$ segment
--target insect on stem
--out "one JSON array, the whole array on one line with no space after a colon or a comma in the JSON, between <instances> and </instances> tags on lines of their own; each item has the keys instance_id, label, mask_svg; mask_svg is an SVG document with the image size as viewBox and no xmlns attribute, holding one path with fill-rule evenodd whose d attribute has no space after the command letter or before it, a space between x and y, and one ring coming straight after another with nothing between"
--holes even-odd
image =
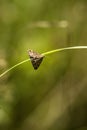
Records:
<instances>
[{"instance_id":1,"label":"insect on stem","mask_svg":"<svg viewBox=\"0 0 87 130\"><path fill-rule=\"evenodd\" d=\"M81 49L87 49L87 46L71 46L73 47L69 47L61 48L50 51L40 54L31 50L28 51L30 59L28 59L25 60L15 65L8 69L4 72L1 74L0 75L0 79L2 77L9 72L14 69L18 66L24 63L29 61L30 60L31 60L32 64L34 68L34 69L38 69L38 68L40 65L44 57L44 56L54 53L67 50Z\"/></svg>"},{"instance_id":2,"label":"insect on stem","mask_svg":"<svg viewBox=\"0 0 87 130\"><path fill-rule=\"evenodd\" d=\"M29 50L28 53L32 64L35 70L38 69L38 68L40 65L44 57L44 56L32 50Z\"/></svg>"}]
</instances>

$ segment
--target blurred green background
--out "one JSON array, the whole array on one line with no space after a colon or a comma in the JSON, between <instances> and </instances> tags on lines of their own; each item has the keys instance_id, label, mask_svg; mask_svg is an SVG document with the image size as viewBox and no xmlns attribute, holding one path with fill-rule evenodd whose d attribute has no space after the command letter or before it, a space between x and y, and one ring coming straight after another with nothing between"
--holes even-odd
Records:
<instances>
[{"instance_id":1,"label":"blurred green background","mask_svg":"<svg viewBox=\"0 0 87 130\"><path fill-rule=\"evenodd\" d=\"M0 130L87 130L87 49L83 50L71 50L63 52L52 54L44 58L43 62L40 67L37 71L34 70L30 62L25 63L11 71L0 79ZM87 45L87 0L0 0L0 74L10 67L17 63L21 62L29 57L27 51L29 48L41 53L62 47L82 45Z\"/></svg>"}]
</instances>

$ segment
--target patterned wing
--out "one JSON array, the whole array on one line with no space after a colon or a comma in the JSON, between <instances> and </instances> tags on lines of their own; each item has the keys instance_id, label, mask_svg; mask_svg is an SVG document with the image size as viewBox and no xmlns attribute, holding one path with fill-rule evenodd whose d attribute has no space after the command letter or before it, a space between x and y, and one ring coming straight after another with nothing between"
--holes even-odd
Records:
<instances>
[{"instance_id":1,"label":"patterned wing","mask_svg":"<svg viewBox=\"0 0 87 130\"><path fill-rule=\"evenodd\" d=\"M40 55L42 54L37 54L39 53L32 51L34 50L30 50L28 51L31 62L35 70L38 69L38 68L40 65L42 61L44 56Z\"/></svg>"}]
</instances>

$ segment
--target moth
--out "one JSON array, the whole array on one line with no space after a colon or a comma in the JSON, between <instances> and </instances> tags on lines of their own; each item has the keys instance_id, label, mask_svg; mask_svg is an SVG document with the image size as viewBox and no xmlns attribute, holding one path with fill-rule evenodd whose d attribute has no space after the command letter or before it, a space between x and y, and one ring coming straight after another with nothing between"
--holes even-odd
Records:
<instances>
[{"instance_id":1,"label":"moth","mask_svg":"<svg viewBox=\"0 0 87 130\"><path fill-rule=\"evenodd\" d=\"M32 50L28 50L28 53L32 64L35 70L38 69L44 57L44 56Z\"/></svg>"}]
</instances>

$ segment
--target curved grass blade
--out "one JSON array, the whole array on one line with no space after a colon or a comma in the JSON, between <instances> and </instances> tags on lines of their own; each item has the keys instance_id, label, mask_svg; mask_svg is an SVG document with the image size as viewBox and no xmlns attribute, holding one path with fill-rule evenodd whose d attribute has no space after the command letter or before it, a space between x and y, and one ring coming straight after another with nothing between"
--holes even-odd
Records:
<instances>
[{"instance_id":1,"label":"curved grass blade","mask_svg":"<svg viewBox=\"0 0 87 130\"><path fill-rule=\"evenodd\" d=\"M1 74L0 73L0 78L6 74L10 71L17 67L18 66L30 60L31 59L27 59L15 65L8 69L4 72Z\"/></svg>"},{"instance_id":2,"label":"curved grass blade","mask_svg":"<svg viewBox=\"0 0 87 130\"><path fill-rule=\"evenodd\" d=\"M43 53L41 54L44 56L54 53L67 50L80 49L87 49L87 46L71 46L73 47L69 47L61 48L50 51Z\"/></svg>"},{"instance_id":3,"label":"curved grass blade","mask_svg":"<svg viewBox=\"0 0 87 130\"><path fill-rule=\"evenodd\" d=\"M87 49L87 46L71 46L73 47L69 47L61 48L50 51L43 53L40 55L44 56L54 53L67 50L81 49ZM8 69L4 72L1 74L0 73L0 78L6 74L10 71L17 67L18 66L24 63L29 61L31 59L27 59L15 65Z\"/></svg>"}]
</instances>

